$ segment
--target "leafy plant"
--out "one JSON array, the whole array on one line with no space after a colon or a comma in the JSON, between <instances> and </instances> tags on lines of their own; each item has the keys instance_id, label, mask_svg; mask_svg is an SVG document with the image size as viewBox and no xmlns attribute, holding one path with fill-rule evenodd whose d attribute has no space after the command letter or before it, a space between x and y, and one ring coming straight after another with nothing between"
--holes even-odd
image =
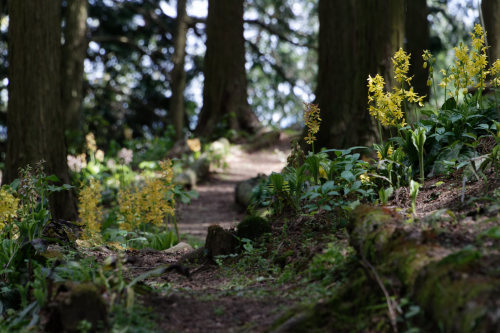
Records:
<instances>
[{"instance_id":1,"label":"leafy plant","mask_svg":"<svg viewBox=\"0 0 500 333\"><path fill-rule=\"evenodd\" d=\"M411 132L412 138L412 142L418 152L419 165L420 173L420 181L423 185L425 177L424 172L424 146L426 139L426 132L425 128L421 127L420 127Z\"/></svg>"}]
</instances>

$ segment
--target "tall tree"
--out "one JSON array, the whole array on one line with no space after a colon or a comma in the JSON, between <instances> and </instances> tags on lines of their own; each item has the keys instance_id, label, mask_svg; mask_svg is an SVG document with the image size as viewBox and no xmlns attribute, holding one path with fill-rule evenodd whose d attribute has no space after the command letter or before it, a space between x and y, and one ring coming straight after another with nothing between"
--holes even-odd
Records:
<instances>
[{"instance_id":1,"label":"tall tree","mask_svg":"<svg viewBox=\"0 0 500 333\"><path fill-rule=\"evenodd\" d=\"M372 143L376 135L375 125L367 110L367 76L379 73L390 83L392 65L391 56L402 45L404 33L404 1L398 0L379 1L375 0L320 0L318 9L320 26L319 39L318 70L316 100L321 110L322 121L317 143L319 147L339 148Z\"/></svg>"},{"instance_id":2,"label":"tall tree","mask_svg":"<svg viewBox=\"0 0 500 333\"><path fill-rule=\"evenodd\" d=\"M430 38L429 23L427 18L428 14L427 0L405 0L405 50L411 54L411 64L409 76L413 76L412 84L416 92L423 96L429 96L429 86L427 85L428 75L428 69L424 69L422 56L423 50L429 49L430 45Z\"/></svg>"},{"instance_id":3,"label":"tall tree","mask_svg":"<svg viewBox=\"0 0 500 333\"><path fill-rule=\"evenodd\" d=\"M487 39L489 47L488 54L491 63L497 59L500 59L500 0L483 0L481 4L481 8L484 21L485 28L487 32Z\"/></svg>"},{"instance_id":4,"label":"tall tree","mask_svg":"<svg viewBox=\"0 0 500 333\"><path fill-rule=\"evenodd\" d=\"M186 7L186 0L177 0L177 18L176 31L174 37L174 53L172 57L173 68L171 72L171 86L172 94L170 102L170 112L173 125L174 126L176 139L181 139L183 135L184 125L184 102L185 104L184 94L186 83L186 74L184 69L185 61L185 50L187 37L188 25Z\"/></svg>"},{"instance_id":5,"label":"tall tree","mask_svg":"<svg viewBox=\"0 0 500 333\"><path fill-rule=\"evenodd\" d=\"M67 2L64 31L64 43L62 53L62 107L65 118L66 129L75 132L80 129L82 122L81 110L83 95L82 97L83 83L84 63L88 43L86 33L86 23L88 15L87 0L73 0Z\"/></svg>"},{"instance_id":6,"label":"tall tree","mask_svg":"<svg viewBox=\"0 0 500 333\"><path fill-rule=\"evenodd\" d=\"M245 49L243 33L243 0L209 0L208 16L206 26L207 39L204 72L203 106L199 116L196 132L202 136L214 135L216 131L229 129L255 132L260 125L257 118L250 108L247 99L247 82L245 66Z\"/></svg>"},{"instance_id":7,"label":"tall tree","mask_svg":"<svg viewBox=\"0 0 500 333\"><path fill-rule=\"evenodd\" d=\"M45 169L50 174L54 174L64 183L70 182L66 161L66 150L64 132L64 119L61 107L61 2L56 0L46 1L18 0L9 0L8 7L10 17L9 28L9 56L9 99L7 116L8 138L4 182L9 182L16 178L18 169L29 164L33 165L41 160L46 160ZM52 198L51 206L55 218L71 219L76 217L76 202L72 192L65 191L59 193Z\"/></svg>"}]
</instances>

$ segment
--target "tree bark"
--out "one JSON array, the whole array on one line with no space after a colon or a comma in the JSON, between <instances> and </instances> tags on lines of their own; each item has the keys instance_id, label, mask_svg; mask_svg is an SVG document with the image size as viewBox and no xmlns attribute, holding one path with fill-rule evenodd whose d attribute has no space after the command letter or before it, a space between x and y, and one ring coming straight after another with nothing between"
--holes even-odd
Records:
<instances>
[{"instance_id":1,"label":"tree bark","mask_svg":"<svg viewBox=\"0 0 500 333\"><path fill-rule=\"evenodd\" d=\"M487 39L489 48L488 50L489 64L493 63L496 59L500 59L500 0L483 0L481 4L481 8L484 21L485 28L487 32Z\"/></svg>"},{"instance_id":2,"label":"tree bark","mask_svg":"<svg viewBox=\"0 0 500 333\"><path fill-rule=\"evenodd\" d=\"M84 62L88 45L86 33L86 23L88 15L87 0L72 0L68 2L65 20L64 37L64 44L62 50L62 108L65 118L66 129L72 132L77 133L81 129L82 119L81 113L83 84Z\"/></svg>"},{"instance_id":3,"label":"tree bark","mask_svg":"<svg viewBox=\"0 0 500 333\"><path fill-rule=\"evenodd\" d=\"M245 49L243 33L243 0L209 0L209 7L206 28L207 40L206 45L207 47L204 66L204 77L203 104L196 130L198 135L205 136L220 135L217 131L223 132L229 129L255 132L260 126L258 119L252 111L247 100L247 81L245 67Z\"/></svg>"},{"instance_id":4,"label":"tree bark","mask_svg":"<svg viewBox=\"0 0 500 333\"><path fill-rule=\"evenodd\" d=\"M174 40L174 53L172 58L173 66L171 73L171 86L172 94L170 102L170 110L172 122L175 130L175 136L177 140L183 138L184 122L184 94L186 83L186 74L184 69L185 61L185 50L187 37L188 25L186 9L186 0L177 0L177 25Z\"/></svg>"},{"instance_id":5,"label":"tree bark","mask_svg":"<svg viewBox=\"0 0 500 333\"><path fill-rule=\"evenodd\" d=\"M375 0L319 0L319 23L318 82L316 94L316 100L321 110L322 123L317 138L316 147L341 148L350 146L371 144L376 138L375 123L368 113L367 102L367 77L378 73L384 76L389 85L392 80L392 66L391 57L403 43L404 29L404 1L400 0L379 1Z\"/></svg>"},{"instance_id":6,"label":"tree bark","mask_svg":"<svg viewBox=\"0 0 500 333\"><path fill-rule=\"evenodd\" d=\"M19 168L24 168L28 164L33 165L44 159L46 174L54 174L64 183L70 182L67 168L63 113L61 107L61 3L56 0L35 1L29 0L9 0L8 7L10 18L8 35L9 63L9 98L7 118L8 137L4 183L10 182L17 177ZM54 194L51 200L51 207L54 218L72 219L76 217L76 201L72 192L64 191Z\"/></svg>"},{"instance_id":7,"label":"tree bark","mask_svg":"<svg viewBox=\"0 0 500 333\"><path fill-rule=\"evenodd\" d=\"M423 65L424 62L422 57L423 51L429 49L429 23L427 19L428 11L426 0L406 0L405 17L405 38L406 42L405 48L407 52L411 54L411 65L409 73L409 76L413 76L412 84L416 92L422 96L426 95L428 100L430 88L427 84L428 76L428 68L424 70Z\"/></svg>"}]
</instances>

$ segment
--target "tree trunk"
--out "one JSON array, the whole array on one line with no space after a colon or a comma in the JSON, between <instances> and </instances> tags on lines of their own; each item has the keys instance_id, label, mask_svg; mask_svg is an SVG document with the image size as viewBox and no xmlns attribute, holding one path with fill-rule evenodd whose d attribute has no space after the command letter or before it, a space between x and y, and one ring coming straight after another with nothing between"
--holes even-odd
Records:
<instances>
[{"instance_id":1,"label":"tree trunk","mask_svg":"<svg viewBox=\"0 0 500 333\"><path fill-rule=\"evenodd\" d=\"M376 137L375 123L368 113L367 100L367 77L378 73L384 76L387 83L392 81L392 66L391 57L398 48L402 46L404 31L404 1L400 0L379 1L375 0L319 0L319 15L320 29L319 33L318 80L316 95L316 101L319 105L322 119L316 147L341 148L350 146L371 144Z\"/></svg>"},{"instance_id":2,"label":"tree trunk","mask_svg":"<svg viewBox=\"0 0 500 333\"><path fill-rule=\"evenodd\" d=\"M67 2L67 9L64 32L64 45L62 51L62 108L65 119L66 129L76 134L81 128L82 121L81 112L83 84L84 63L87 48L86 23L88 15L87 0L72 0Z\"/></svg>"},{"instance_id":3,"label":"tree trunk","mask_svg":"<svg viewBox=\"0 0 500 333\"><path fill-rule=\"evenodd\" d=\"M9 0L8 7L10 18L8 34L9 38L9 99L7 117L8 139L4 182L8 183L17 177L19 168L23 168L28 164L33 165L44 159L46 174L54 174L64 183L70 183L67 166L64 127L64 120L61 108L61 6L60 1ZM76 202L72 192L65 191L53 196L51 203L54 218L72 219L76 217Z\"/></svg>"},{"instance_id":4,"label":"tree trunk","mask_svg":"<svg viewBox=\"0 0 500 333\"><path fill-rule=\"evenodd\" d=\"M174 53L172 58L173 66L171 73L171 86L172 94L170 104L170 110L172 122L175 130L175 136L177 140L183 138L184 122L184 94L186 83L186 74L184 69L185 59L185 51L187 36L188 26L186 8L186 0L177 0L177 23L176 32L174 38Z\"/></svg>"},{"instance_id":5,"label":"tree trunk","mask_svg":"<svg viewBox=\"0 0 500 333\"><path fill-rule=\"evenodd\" d=\"M428 69L423 69L423 60L422 55L423 51L429 49L429 23L427 19L428 11L426 0L406 0L405 17L405 37L406 43L405 48L407 52L411 54L411 65L409 73L409 76L413 76L412 84L416 92L422 96L426 95L428 100L430 88L427 84L428 76Z\"/></svg>"},{"instance_id":6,"label":"tree trunk","mask_svg":"<svg viewBox=\"0 0 500 333\"><path fill-rule=\"evenodd\" d=\"M204 71L203 107L200 113L196 132L202 136L221 135L215 131L224 132L229 129L255 132L260 126L257 118L250 108L247 99L247 81L245 67L245 49L243 33L243 0L209 0L209 5L206 29L207 38Z\"/></svg>"},{"instance_id":7,"label":"tree trunk","mask_svg":"<svg viewBox=\"0 0 500 333\"><path fill-rule=\"evenodd\" d=\"M481 8L484 21L485 28L487 32L487 39L489 48L488 50L489 64L493 63L496 59L500 59L500 0L483 0L481 4Z\"/></svg>"}]
</instances>

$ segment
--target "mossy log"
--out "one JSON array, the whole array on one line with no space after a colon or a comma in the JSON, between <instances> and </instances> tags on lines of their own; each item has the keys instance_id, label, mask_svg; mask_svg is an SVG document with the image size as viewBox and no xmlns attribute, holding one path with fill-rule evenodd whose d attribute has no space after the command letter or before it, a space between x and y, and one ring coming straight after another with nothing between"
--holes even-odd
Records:
<instances>
[{"instance_id":1,"label":"mossy log","mask_svg":"<svg viewBox=\"0 0 500 333\"><path fill-rule=\"evenodd\" d=\"M393 211L380 207L361 206L352 212L348 228L351 244L356 250L361 262L369 262L382 282L393 293L407 298L421 309L419 316L415 317L414 324L426 330L449 332L500 332L500 326L500 258L500 254L482 254L473 248L461 250L442 246L424 230L413 225L408 225ZM331 298L308 309L298 309L292 314L282 317L275 326L276 332L353 331L361 331L375 329L369 318L376 318L382 314L373 310L384 297L380 283L375 281L373 272L362 268L360 264L360 268L353 270L342 286L335 292ZM392 331L388 320L386 325L378 323L375 331Z\"/></svg>"}]
</instances>

